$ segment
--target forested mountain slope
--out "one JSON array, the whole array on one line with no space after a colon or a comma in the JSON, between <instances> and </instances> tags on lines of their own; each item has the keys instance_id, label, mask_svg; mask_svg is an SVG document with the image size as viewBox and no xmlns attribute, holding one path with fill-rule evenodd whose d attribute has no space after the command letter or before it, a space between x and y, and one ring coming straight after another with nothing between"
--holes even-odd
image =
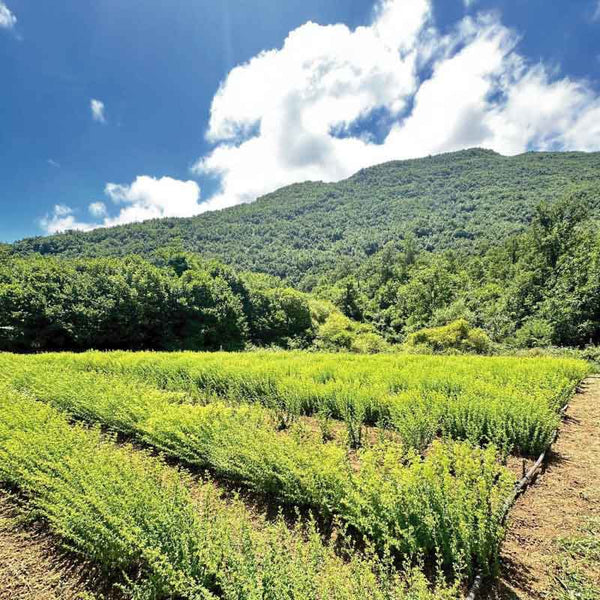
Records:
<instances>
[{"instance_id":1,"label":"forested mountain slope","mask_svg":"<svg viewBox=\"0 0 600 600\"><path fill-rule=\"evenodd\" d=\"M270 273L310 288L312 279L348 259L356 264L379 250L389 241L397 241L409 235L414 236L418 248L429 250L456 248L473 249L501 240L523 229L530 221L536 207L541 201L558 199L574 185L600 181L600 153L530 153L513 157L505 157L489 150L473 149L434 157L388 163L362 170L348 179L337 183L307 182L286 187L260 198L256 202L190 218L157 220L83 233L75 232L28 239L15 243L12 250L19 255L33 252L70 256L121 256L135 253L145 256L162 247L169 246L201 253L206 257L214 257L242 269Z\"/></svg>"}]
</instances>

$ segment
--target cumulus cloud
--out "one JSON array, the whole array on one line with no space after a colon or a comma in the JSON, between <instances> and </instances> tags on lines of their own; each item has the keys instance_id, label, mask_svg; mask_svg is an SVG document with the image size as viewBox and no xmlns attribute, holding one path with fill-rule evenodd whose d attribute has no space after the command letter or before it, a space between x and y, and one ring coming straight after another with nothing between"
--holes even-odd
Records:
<instances>
[{"instance_id":1,"label":"cumulus cloud","mask_svg":"<svg viewBox=\"0 0 600 600\"><path fill-rule=\"evenodd\" d=\"M338 179L361 167L372 145L365 135L340 137L353 123L384 107L392 118L400 118L417 88L417 45L431 16L431 7L426 0L403 2L389 0L378 5L372 25L351 30L345 25L322 26L309 22L290 33L281 49L262 53L247 63L232 69L213 100L207 138L216 144L215 150L195 164L194 171L221 177L222 191L211 200L212 207L217 208L255 199L259 194L290 182L307 179Z\"/></svg>"},{"instance_id":2,"label":"cumulus cloud","mask_svg":"<svg viewBox=\"0 0 600 600\"><path fill-rule=\"evenodd\" d=\"M483 12L465 16L443 35L436 27L431 0L378 0L370 24L352 29L343 24L322 26L310 21L290 32L280 48L263 52L230 70L213 98L206 136L214 148L195 162L194 173L218 178L219 191L203 202L196 182L139 176L130 185L107 184L105 192L109 202L93 202L88 208L91 222L77 220L69 207L58 206L42 221L46 231L95 228L169 216L183 217L255 200L259 196L287 184L307 180L337 181L367 166L390 160L409 158L479 146L510 155L530 150L600 150L600 98L587 82L557 75L556 71L540 63L532 64L518 52L518 34L503 25L498 12ZM105 121L104 103L92 99L90 107L95 119Z\"/></svg>"},{"instance_id":3,"label":"cumulus cloud","mask_svg":"<svg viewBox=\"0 0 600 600\"><path fill-rule=\"evenodd\" d=\"M532 149L600 149L600 99L586 82L557 76L543 64L530 64L518 51L518 35L503 25L497 12L464 17L448 35L436 30L431 0L386 0L376 3L372 23L352 30L343 24L324 26L309 22L290 32L281 48L263 52L231 70L213 98L207 138L215 147L193 165L194 173L219 177L220 189L204 206L213 209L251 201L260 195L290 183L305 180L337 181L361 168L392 159L407 158L477 146L491 148L508 155ZM379 138L372 133L381 120L385 130Z\"/></svg>"},{"instance_id":4,"label":"cumulus cloud","mask_svg":"<svg viewBox=\"0 0 600 600\"><path fill-rule=\"evenodd\" d=\"M41 227L45 232L50 234L62 231L76 229L86 231L93 229L95 227L88 223L77 221L72 209L64 204L56 204L53 208L51 213L40 219L39 223Z\"/></svg>"},{"instance_id":5,"label":"cumulus cloud","mask_svg":"<svg viewBox=\"0 0 600 600\"><path fill-rule=\"evenodd\" d=\"M165 217L187 217L196 215L206 210L206 206L200 203L200 188L195 181L181 181L169 177L155 178L147 176L139 176L129 185L110 183L105 186L105 193L111 202L112 212L105 202L98 201L90 203L87 210L93 219L91 222L78 220L72 208L64 205L56 205L51 213L40 220L41 227L48 233L77 229L86 231L100 227L105 227Z\"/></svg>"},{"instance_id":6,"label":"cumulus cloud","mask_svg":"<svg viewBox=\"0 0 600 600\"><path fill-rule=\"evenodd\" d=\"M8 29L12 29L16 25L17 21L16 17L2 1L0 0L0 28Z\"/></svg>"},{"instance_id":7,"label":"cumulus cloud","mask_svg":"<svg viewBox=\"0 0 600 600\"><path fill-rule=\"evenodd\" d=\"M181 181L166 176L159 179L147 176L138 176L131 185L123 185L111 183L107 184L105 191L109 198L116 204L121 206L119 213L116 217L106 217L103 224L104 226L128 223L156 218L169 217L189 217L198 214L202 209L200 202L200 188L195 181Z\"/></svg>"},{"instance_id":8,"label":"cumulus cloud","mask_svg":"<svg viewBox=\"0 0 600 600\"><path fill-rule=\"evenodd\" d=\"M105 103L97 99L90 99L90 107L91 113L93 120L102 123L106 123L105 108Z\"/></svg>"}]
</instances>

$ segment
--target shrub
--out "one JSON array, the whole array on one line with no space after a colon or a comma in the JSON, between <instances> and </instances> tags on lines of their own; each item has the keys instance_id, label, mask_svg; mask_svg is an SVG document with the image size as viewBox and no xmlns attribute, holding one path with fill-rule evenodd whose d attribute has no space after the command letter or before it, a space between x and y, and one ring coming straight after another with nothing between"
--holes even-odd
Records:
<instances>
[{"instance_id":1,"label":"shrub","mask_svg":"<svg viewBox=\"0 0 600 600\"><path fill-rule=\"evenodd\" d=\"M387 351L390 347L389 345L382 337L374 333L367 332L363 333L359 333L351 342L351 351L361 354L375 354Z\"/></svg>"},{"instance_id":2,"label":"shrub","mask_svg":"<svg viewBox=\"0 0 600 600\"><path fill-rule=\"evenodd\" d=\"M0 354L0 374L13 375L21 366L30 364L39 370L42 364L51 370L70 369L121 376L132 380L129 387L151 385L176 394L173 401L205 404L216 399L238 404L260 404L275 411L279 422L291 422L299 415L325 414L332 419L344 419L360 415L366 425L378 425L403 432L404 443L419 448L422 442L443 431L452 432L452 437L480 444L494 443L504 448L518 448L524 453L539 454L548 435L556 426L557 411L564 405L577 384L591 369L585 362L568 358L539 358L386 354L367 356L345 353L323 354L300 352L263 351L250 353L113 353L57 354L16 357ZM112 414L118 414L118 404Z\"/></svg>"},{"instance_id":3,"label":"shrub","mask_svg":"<svg viewBox=\"0 0 600 600\"><path fill-rule=\"evenodd\" d=\"M319 327L316 340L316 344L320 349L327 350L349 350L351 347L356 335L353 329L351 320L338 312L330 315L323 324Z\"/></svg>"},{"instance_id":4,"label":"shrub","mask_svg":"<svg viewBox=\"0 0 600 600\"><path fill-rule=\"evenodd\" d=\"M318 329L315 344L318 349L329 351L350 351L362 354L374 354L388 350L390 346L379 334L375 333L370 326L356 323L336 310L327 316Z\"/></svg>"},{"instance_id":5,"label":"shrub","mask_svg":"<svg viewBox=\"0 0 600 600\"><path fill-rule=\"evenodd\" d=\"M407 345L412 346L424 346L434 352L445 352L449 351L468 352L482 354L488 352L491 348L491 340L482 329L471 327L467 321L462 318L452 323L439 327L422 329L414 333L410 334L407 340Z\"/></svg>"}]
</instances>

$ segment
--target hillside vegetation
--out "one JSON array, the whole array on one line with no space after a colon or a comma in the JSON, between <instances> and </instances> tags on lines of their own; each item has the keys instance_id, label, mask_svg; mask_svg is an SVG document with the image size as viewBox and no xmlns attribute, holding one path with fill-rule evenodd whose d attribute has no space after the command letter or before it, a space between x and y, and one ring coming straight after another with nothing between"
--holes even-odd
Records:
<instances>
[{"instance_id":1,"label":"hillside vegetation","mask_svg":"<svg viewBox=\"0 0 600 600\"><path fill-rule=\"evenodd\" d=\"M533 216L535 207L542 201L553 201L565 194L571 186L599 182L600 153L530 153L513 157L504 157L491 151L475 149L415 160L396 161L365 169L339 183L302 183L280 189L249 204L185 219L162 219L84 233L75 232L25 240L14 244L14 251L20 254L35 252L73 257L142 255L148 257L159 248L170 246L216 258L243 270L264 272L281 277L296 285L311 287L315 278L341 263L357 264L389 243L412 235L419 250L471 249L480 244L494 243L524 229Z\"/></svg>"},{"instance_id":2,"label":"hillside vegetation","mask_svg":"<svg viewBox=\"0 0 600 600\"><path fill-rule=\"evenodd\" d=\"M188 219L156 221L84 233L75 232L23 241L0 249L0 349L240 349L256 346L378 352L400 342L435 351L491 352L499 347L581 346L600 343L600 237L597 218L600 205L600 154L566 153L530 154L509 158L484 150L470 150L436 157L386 164L367 169L338 184L307 183L284 188L252 204Z\"/></svg>"},{"instance_id":3,"label":"hillside vegetation","mask_svg":"<svg viewBox=\"0 0 600 600\"><path fill-rule=\"evenodd\" d=\"M554 203L542 203L536 206L531 223L524 231L473 255L450 250L436 253L419 252L407 241L398 247L392 243L354 269L340 269L323 278L313 292L332 301L350 317L371 323L388 339L399 342L423 328L442 327L462 320L482 330L478 344L471 344L471 349L486 348L485 335L494 341L518 347L577 346L600 343L600 236L596 214L600 203L600 185L589 185L572 191ZM433 350L438 346L461 349L444 335L445 344L428 344ZM423 336L409 339L424 342Z\"/></svg>"},{"instance_id":4,"label":"hillside vegetation","mask_svg":"<svg viewBox=\"0 0 600 600\"><path fill-rule=\"evenodd\" d=\"M416 349L489 353L500 345L513 347L580 346L600 342L600 236L595 212L600 203L600 186L590 185L573 191L551 204L539 204L527 229L475 255L453 249L435 253L419 251L411 238L388 245L356 266L340 266L319 277L310 294L293 289L286 283L269 275L241 272L215 261L168 249L158 250L147 260L137 256L122 258L76 258L0 255L0 350L80 349L241 349L256 346L373 352L389 349L389 343L407 343Z\"/></svg>"}]
</instances>

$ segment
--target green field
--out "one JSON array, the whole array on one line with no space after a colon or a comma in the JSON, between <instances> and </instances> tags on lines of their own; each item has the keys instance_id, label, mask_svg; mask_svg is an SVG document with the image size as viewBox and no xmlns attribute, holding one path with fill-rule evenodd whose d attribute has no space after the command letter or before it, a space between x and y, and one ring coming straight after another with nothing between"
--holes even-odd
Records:
<instances>
[{"instance_id":1,"label":"green field","mask_svg":"<svg viewBox=\"0 0 600 600\"><path fill-rule=\"evenodd\" d=\"M516 480L504 463L510 454L534 455L546 447L560 421L559 412L588 370L586 362L564 359L394 355L363 356L296 352L225 353L89 353L80 354L0 355L0 483L17 492L68 548L100 565L110 577L140 598L355 598L410 599L454 597L478 569L493 574L503 533L502 508Z\"/></svg>"}]
</instances>

